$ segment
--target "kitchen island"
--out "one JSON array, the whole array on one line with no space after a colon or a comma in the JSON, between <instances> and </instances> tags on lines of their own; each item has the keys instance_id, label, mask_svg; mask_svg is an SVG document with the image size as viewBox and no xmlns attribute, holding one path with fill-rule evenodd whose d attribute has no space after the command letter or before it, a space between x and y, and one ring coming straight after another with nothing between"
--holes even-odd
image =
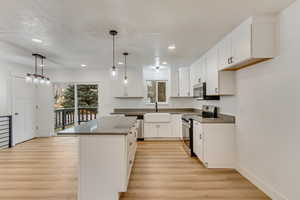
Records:
<instances>
[{"instance_id":1,"label":"kitchen island","mask_svg":"<svg viewBox=\"0 0 300 200\"><path fill-rule=\"evenodd\" d=\"M120 192L126 192L130 175L134 160L137 144L137 121L136 117L108 116L82 124L78 126L61 131L57 134L60 136L79 136L79 169L78 192L78 200L118 200Z\"/></svg>"}]
</instances>

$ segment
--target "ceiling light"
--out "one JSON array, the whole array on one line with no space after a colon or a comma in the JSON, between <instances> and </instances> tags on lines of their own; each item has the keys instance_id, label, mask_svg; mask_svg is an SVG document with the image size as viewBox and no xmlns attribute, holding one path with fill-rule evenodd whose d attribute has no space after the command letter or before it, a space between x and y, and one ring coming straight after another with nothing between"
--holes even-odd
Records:
<instances>
[{"instance_id":1,"label":"ceiling light","mask_svg":"<svg viewBox=\"0 0 300 200\"><path fill-rule=\"evenodd\" d=\"M130 55L126 52L123 53L124 57L125 68L124 71L124 84L127 84L128 83L127 70L127 56Z\"/></svg>"},{"instance_id":2,"label":"ceiling light","mask_svg":"<svg viewBox=\"0 0 300 200\"><path fill-rule=\"evenodd\" d=\"M167 62L164 62L161 64L166 65L167 65Z\"/></svg>"},{"instance_id":3,"label":"ceiling light","mask_svg":"<svg viewBox=\"0 0 300 200\"><path fill-rule=\"evenodd\" d=\"M175 50L176 48L176 46L175 45L171 45L167 48L170 50Z\"/></svg>"},{"instance_id":4,"label":"ceiling light","mask_svg":"<svg viewBox=\"0 0 300 200\"><path fill-rule=\"evenodd\" d=\"M112 51L113 49L112 55L113 53L112 60L112 65L113 63L112 70L112 76L115 77L117 72L115 64L115 37L118 33L117 31L113 30L112 29L109 33L113 38L113 46Z\"/></svg>"},{"instance_id":5,"label":"ceiling light","mask_svg":"<svg viewBox=\"0 0 300 200\"><path fill-rule=\"evenodd\" d=\"M42 43L43 41L39 39L33 38L32 41L38 43Z\"/></svg>"},{"instance_id":6,"label":"ceiling light","mask_svg":"<svg viewBox=\"0 0 300 200\"><path fill-rule=\"evenodd\" d=\"M51 83L49 78L44 75L44 59L46 59L47 58L42 55L38 54L33 54L31 55L35 57L35 72L33 74L29 73L26 74L26 82L30 83L39 84L39 83L42 84L46 83L49 84ZM41 74L38 73L38 68L37 59L40 58L41 60L41 64L38 66L41 66Z\"/></svg>"},{"instance_id":7,"label":"ceiling light","mask_svg":"<svg viewBox=\"0 0 300 200\"><path fill-rule=\"evenodd\" d=\"M87 67L87 65L85 64L81 64L81 67Z\"/></svg>"},{"instance_id":8,"label":"ceiling light","mask_svg":"<svg viewBox=\"0 0 300 200\"><path fill-rule=\"evenodd\" d=\"M119 65L123 65L125 63L121 62L118 62Z\"/></svg>"}]
</instances>

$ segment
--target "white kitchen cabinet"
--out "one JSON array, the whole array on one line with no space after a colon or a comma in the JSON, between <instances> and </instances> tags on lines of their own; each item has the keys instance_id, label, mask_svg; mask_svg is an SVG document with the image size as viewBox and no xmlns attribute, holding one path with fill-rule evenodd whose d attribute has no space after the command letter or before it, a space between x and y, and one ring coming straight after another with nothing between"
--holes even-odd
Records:
<instances>
[{"instance_id":1,"label":"white kitchen cabinet","mask_svg":"<svg viewBox=\"0 0 300 200\"><path fill-rule=\"evenodd\" d=\"M204 124L194 121L193 138L194 138L193 142L193 146L194 152L197 156L207 168L236 168L236 152L235 129L235 124Z\"/></svg>"},{"instance_id":2,"label":"white kitchen cabinet","mask_svg":"<svg viewBox=\"0 0 300 200\"><path fill-rule=\"evenodd\" d=\"M144 137L147 138L153 138L158 137L157 126L157 124L153 123L144 123Z\"/></svg>"},{"instance_id":3,"label":"white kitchen cabinet","mask_svg":"<svg viewBox=\"0 0 300 200\"><path fill-rule=\"evenodd\" d=\"M193 148L194 152L199 159L200 161L204 162L204 142L203 140L204 138L202 126L200 122L194 121L193 124Z\"/></svg>"},{"instance_id":4,"label":"white kitchen cabinet","mask_svg":"<svg viewBox=\"0 0 300 200\"><path fill-rule=\"evenodd\" d=\"M252 25L252 20L250 19L248 19L234 30L231 34L232 50L231 55L232 53L232 56L230 62L233 63L239 63L250 58L251 56L251 43L252 37L251 39L252 33L251 35Z\"/></svg>"},{"instance_id":5,"label":"white kitchen cabinet","mask_svg":"<svg viewBox=\"0 0 300 200\"><path fill-rule=\"evenodd\" d=\"M206 55L206 80L207 88L206 94L209 95L217 95L219 94L218 87L219 83L218 82L218 53L217 48L212 48Z\"/></svg>"},{"instance_id":6,"label":"white kitchen cabinet","mask_svg":"<svg viewBox=\"0 0 300 200\"><path fill-rule=\"evenodd\" d=\"M218 70L221 70L226 68L230 63L230 59L232 55L232 46L231 35L227 35L217 46L218 46Z\"/></svg>"},{"instance_id":7,"label":"white kitchen cabinet","mask_svg":"<svg viewBox=\"0 0 300 200\"><path fill-rule=\"evenodd\" d=\"M204 60L203 64L205 71L202 73L206 74L204 75L207 88L207 95L218 95L222 96L233 95L235 94L235 73L231 71L219 71L218 66L218 54L219 46L216 46L209 51L203 56L203 60Z\"/></svg>"},{"instance_id":8,"label":"white kitchen cabinet","mask_svg":"<svg viewBox=\"0 0 300 200\"><path fill-rule=\"evenodd\" d=\"M163 138L173 137L172 136L172 131L171 124L169 123L162 123L157 125L157 129L158 137Z\"/></svg>"},{"instance_id":9,"label":"white kitchen cabinet","mask_svg":"<svg viewBox=\"0 0 300 200\"><path fill-rule=\"evenodd\" d=\"M144 136L146 139L149 138L167 138L172 137L172 130L171 123L144 123Z\"/></svg>"},{"instance_id":10,"label":"white kitchen cabinet","mask_svg":"<svg viewBox=\"0 0 300 200\"><path fill-rule=\"evenodd\" d=\"M261 62L270 59L274 58L276 53L276 19L272 16L260 16L258 17L251 17L245 21L230 33L218 44L219 48L219 62L219 70L236 70Z\"/></svg>"},{"instance_id":11,"label":"white kitchen cabinet","mask_svg":"<svg viewBox=\"0 0 300 200\"><path fill-rule=\"evenodd\" d=\"M184 68L179 68L179 96L183 97L187 97L191 96L190 87L190 68L188 67L182 67Z\"/></svg>"},{"instance_id":12,"label":"white kitchen cabinet","mask_svg":"<svg viewBox=\"0 0 300 200\"><path fill-rule=\"evenodd\" d=\"M172 117L172 137L177 138L182 138L182 123L181 121L182 115L177 114L173 114Z\"/></svg>"}]
</instances>

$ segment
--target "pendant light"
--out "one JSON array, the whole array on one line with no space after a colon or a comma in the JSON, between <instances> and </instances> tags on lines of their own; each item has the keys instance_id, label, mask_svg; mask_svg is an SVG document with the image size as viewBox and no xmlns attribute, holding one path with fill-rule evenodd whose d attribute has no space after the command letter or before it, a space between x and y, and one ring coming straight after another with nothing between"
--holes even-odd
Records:
<instances>
[{"instance_id":1,"label":"pendant light","mask_svg":"<svg viewBox=\"0 0 300 200\"><path fill-rule=\"evenodd\" d=\"M49 78L44 75L44 61L46 58L45 56L38 54L33 54L31 55L35 57L35 72L33 74L29 73L27 73L26 78L26 82L31 83L33 82L35 84L43 84L45 83L49 85L51 83ZM41 60L41 74L38 74L38 68L37 61L38 63L38 58L42 59Z\"/></svg>"},{"instance_id":2,"label":"pendant light","mask_svg":"<svg viewBox=\"0 0 300 200\"><path fill-rule=\"evenodd\" d=\"M128 83L127 68L127 56L130 55L126 52L123 53L124 57L124 84L127 84Z\"/></svg>"},{"instance_id":3,"label":"pendant light","mask_svg":"<svg viewBox=\"0 0 300 200\"><path fill-rule=\"evenodd\" d=\"M112 64L113 62L112 71L112 76L115 77L117 73L117 70L115 64L115 37L118 33L117 31L113 30L112 29L109 33L113 38L113 49L112 47L113 53L112 52L113 56L113 59Z\"/></svg>"}]
</instances>

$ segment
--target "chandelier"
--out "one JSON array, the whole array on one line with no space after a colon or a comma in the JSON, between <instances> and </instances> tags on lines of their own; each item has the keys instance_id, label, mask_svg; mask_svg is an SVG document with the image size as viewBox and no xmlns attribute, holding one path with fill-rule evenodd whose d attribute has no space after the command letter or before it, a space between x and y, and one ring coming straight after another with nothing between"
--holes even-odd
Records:
<instances>
[{"instance_id":1,"label":"chandelier","mask_svg":"<svg viewBox=\"0 0 300 200\"><path fill-rule=\"evenodd\" d=\"M31 55L35 57L35 72L33 73L27 73L26 78L26 82L30 83L39 84L45 84L50 85L50 78L44 75L44 68L45 66L44 61L46 58L46 57L40 54L33 54ZM38 73L38 59L40 59L41 63L40 65L41 69L41 74Z\"/></svg>"}]
</instances>

